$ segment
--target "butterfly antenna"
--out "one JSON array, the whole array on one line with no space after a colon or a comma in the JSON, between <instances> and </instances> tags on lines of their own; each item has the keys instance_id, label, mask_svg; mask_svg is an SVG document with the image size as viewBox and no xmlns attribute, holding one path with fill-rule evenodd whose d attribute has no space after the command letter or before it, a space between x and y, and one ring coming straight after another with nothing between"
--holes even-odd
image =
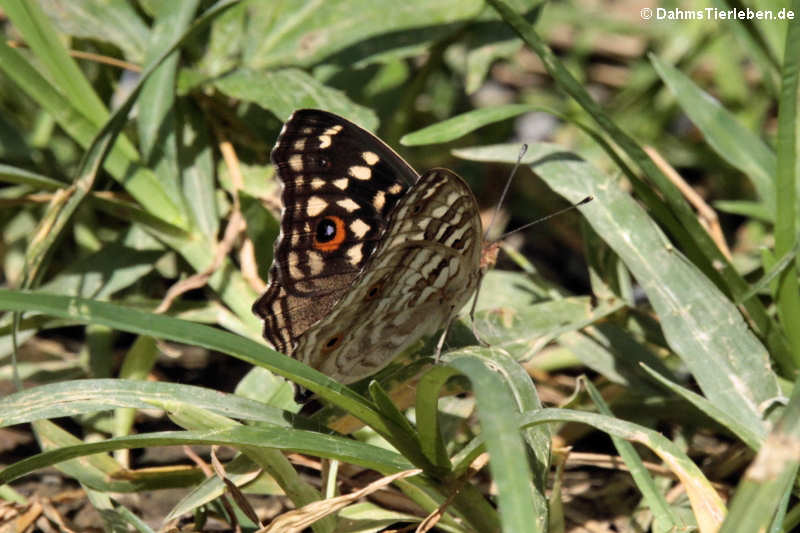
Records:
<instances>
[{"instance_id":1,"label":"butterfly antenna","mask_svg":"<svg viewBox=\"0 0 800 533\"><path fill-rule=\"evenodd\" d=\"M527 229L532 226L548 220L565 212L576 208L593 200L593 196L588 196L578 202L573 204L528 223L520 227L510 231L502 235L497 239L492 242L498 242L513 234Z\"/></svg>"},{"instance_id":2,"label":"butterfly antenna","mask_svg":"<svg viewBox=\"0 0 800 533\"><path fill-rule=\"evenodd\" d=\"M493 213L482 240L487 241L489 234L498 214L500 206L502 206L509 190L514 176L520 165L522 159L528 148L528 144L523 144L520 149L517 160L507 180L499 201L497 209L495 209Z\"/></svg>"}]
</instances>

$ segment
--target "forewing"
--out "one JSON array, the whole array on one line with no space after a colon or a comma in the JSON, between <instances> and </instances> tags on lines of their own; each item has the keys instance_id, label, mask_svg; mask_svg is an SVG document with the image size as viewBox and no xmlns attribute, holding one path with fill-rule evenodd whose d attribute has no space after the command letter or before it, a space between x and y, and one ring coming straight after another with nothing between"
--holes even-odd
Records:
<instances>
[{"instance_id":1,"label":"forewing","mask_svg":"<svg viewBox=\"0 0 800 533\"><path fill-rule=\"evenodd\" d=\"M272 159L282 186L281 232L275 244L273 263L269 272L269 285L266 291L254 304L253 311L264 320L264 337L285 354L292 352L295 339L330 310L363 267L387 226L389 215L408 187L418 177L413 169L376 136L339 116L319 110L298 110L286 122L272 152Z\"/></svg>"}]
</instances>

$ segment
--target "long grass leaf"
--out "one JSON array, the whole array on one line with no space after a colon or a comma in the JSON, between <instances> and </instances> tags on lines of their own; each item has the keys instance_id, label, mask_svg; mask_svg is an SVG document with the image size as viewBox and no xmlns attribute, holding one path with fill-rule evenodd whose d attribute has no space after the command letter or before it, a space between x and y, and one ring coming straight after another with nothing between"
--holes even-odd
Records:
<instances>
[{"instance_id":1,"label":"long grass leaf","mask_svg":"<svg viewBox=\"0 0 800 533\"><path fill-rule=\"evenodd\" d=\"M800 464L800 405L800 380L794 384L793 394L775 429L769 435L742 479L731 502L730 511L719 533L741 533L766 530L787 492L791 493Z\"/></svg>"},{"instance_id":2,"label":"long grass leaf","mask_svg":"<svg viewBox=\"0 0 800 533\"><path fill-rule=\"evenodd\" d=\"M446 358L447 364L459 370L470 379L476 398L483 439L490 456L490 467L494 481L497 485L499 507L503 532L507 533L526 532L546 532L546 517L534 512L534 497L531 486L532 474L528 466L525 448L519 429L518 409L509 409L515 404L508 387L496 372L487 365L489 359L481 352L492 352L488 349L464 349ZM502 412L505 416L496 416Z\"/></svg>"},{"instance_id":3,"label":"long grass leaf","mask_svg":"<svg viewBox=\"0 0 800 533\"><path fill-rule=\"evenodd\" d=\"M776 179L777 196L775 234L775 256L780 257L788 253L797 240L798 208L797 184L798 162L797 144L798 140L798 90L800 86L800 22L795 21L790 24L786 37L784 59L781 75L782 82L779 105L777 148L778 161ZM793 348L795 368L800 368L800 330L797 326L800 322L800 283L798 283L798 264L796 258L779 276L776 299L779 316ZM794 1L791 6L796 10L800 6L800 2Z\"/></svg>"},{"instance_id":4,"label":"long grass leaf","mask_svg":"<svg viewBox=\"0 0 800 533\"><path fill-rule=\"evenodd\" d=\"M52 80L56 80L64 95L69 99L72 106L99 128L108 117L109 112L73 59L67 52L58 37L58 33L44 13L38 2L22 0L3 0L2 4L6 13L24 38L26 43L44 65Z\"/></svg>"},{"instance_id":5,"label":"long grass leaf","mask_svg":"<svg viewBox=\"0 0 800 533\"><path fill-rule=\"evenodd\" d=\"M682 109L702 132L707 143L724 159L747 176L754 186L760 199L766 204L767 212L772 212L775 205L775 184L773 180L776 167L776 159L775 154L760 137L744 127L717 101L694 84L691 79L675 68L664 62L655 55L651 54L650 59L656 71L667 86L671 89Z\"/></svg>"},{"instance_id":6,"label":"long grass leaf","mask_svg":"<svg viewBox=\"0 0 800 533\"><path fill-rule=\"evenodd\" d=\"M658 531L673 531L686 528L686 524L674 514L664 496L658 489L652 477L647 470L641 458L631 443L616 435L610 435L615 447L628 468L647 505L653 513L658 525ZM589 380L584 379L584 383L599 412L605 416L613 417L613 413L606 403L597 389Z\"/></svg>"}]
</instances>

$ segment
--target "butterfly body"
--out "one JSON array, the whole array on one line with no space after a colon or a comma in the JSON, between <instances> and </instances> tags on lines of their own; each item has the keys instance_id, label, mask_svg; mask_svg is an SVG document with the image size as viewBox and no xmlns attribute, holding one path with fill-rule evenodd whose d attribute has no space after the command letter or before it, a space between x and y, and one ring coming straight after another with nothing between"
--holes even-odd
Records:
<instances>
[{"instance_id":1,"label":"butterfly body","mask_svg":"<svg viewBox=\"0 0 800 533\"><path fill-rule=\"evenodd\" d=\"M264 319L264 336L278 349L347 385L382 369L398 353L423 336L443 328L476 290L481 273L481 224L476 200L465 181L447 169L433 169L420 176L377 137L340 117L320 110L299 110L287 122L271 154L283 187L281 234L276 242L269 287L252 309Z\"/></svg>"}]
</instances>

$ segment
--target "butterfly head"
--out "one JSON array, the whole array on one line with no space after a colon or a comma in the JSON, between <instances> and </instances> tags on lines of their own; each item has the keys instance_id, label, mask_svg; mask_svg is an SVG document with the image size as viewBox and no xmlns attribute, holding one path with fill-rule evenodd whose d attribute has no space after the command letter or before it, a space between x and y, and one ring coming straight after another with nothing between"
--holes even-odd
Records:
<instances>
[{"instance_id":1,"label":"butterfly head","mask_svg":"<svg viewBox=\"0 0 800 533\"><path fill-rule=\"evenodd\" d=\"M500 241L485 241L482 247L480 261L480 269L484 272L493 268L496 263L500 248Z\"/></svg>"}]
</instances>

